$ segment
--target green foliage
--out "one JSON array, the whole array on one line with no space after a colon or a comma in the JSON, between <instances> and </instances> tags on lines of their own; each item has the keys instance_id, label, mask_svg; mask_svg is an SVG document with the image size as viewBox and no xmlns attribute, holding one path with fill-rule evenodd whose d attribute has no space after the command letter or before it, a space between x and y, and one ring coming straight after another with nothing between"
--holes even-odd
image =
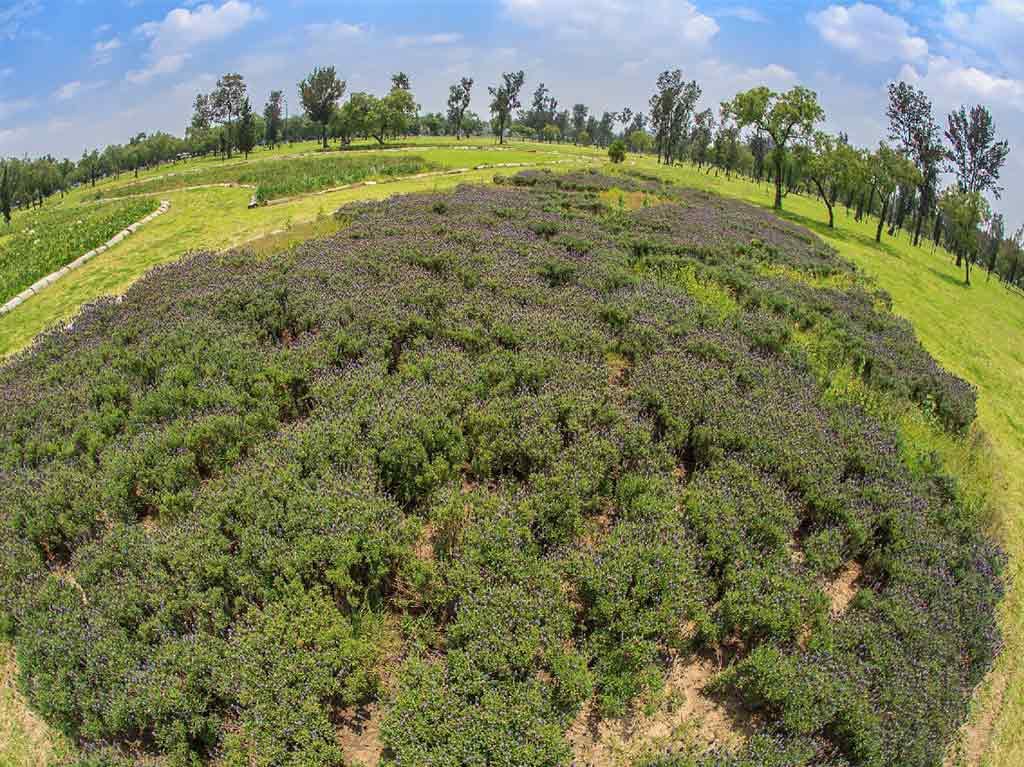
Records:
<instances>
[{"instance_id":1,"label":"green foliage","mask_svg":"<svg viewBox=\"0 0 1024 767\"><path fill-rule=\"evenodd\" d=\"M936 763L1000 644L995 610L1002 591L1002 554L979 531L979 514L933 462L906 452L876 408L857 406L827 385L833 362L879 400L946 399L951 435L973 416L973 391L932 362L876 296L814 236L751 208L629 177L531 172L492 187L461 186L452 194L412 196L351 210L345 231L261 260L243 252L199 254L148 275L120 301L99 302L0 371L0 629L16 645L21 686L36 711L98 758L190 764L339 764L337 725L355 708L372 704L381 712L385 760L395 764L568 765L573 756L564 735L586 703L617 715L653 699L665 676L667 656L712 651L732 660L715 687L755 713L756 733L742 750L679 757L699 765ZM827 579L852 560L862 571L855 600L833 614L826 598ZM663 204L610 213L600 193L656 194Z\"/></svg>"},{"instance_id":2,"label":"green foliage","mask_svg":"<svg viewBox=\"0 0 1024 767\"><path fill-rule=\"evenodd\" d=\"M64 266L85 253L103 244L128 226L156 210L158 202L154 200L121 201L100 205L45 207L18 214L8 230L0 229L0 303L5 302L35 281Z\"/></svg>"},{"instance_id":3,"label":"green foliage","mask_svg":"<svg viewBox=\"0 0 1024 767\"><path fill-rule=\"evenodd\" d=\"M609 145L608 154L609 160L614 164L620 164L625 160L626 150L626 145L624 141L620 139L617 139Z\"/></svg>"}]
</instances>

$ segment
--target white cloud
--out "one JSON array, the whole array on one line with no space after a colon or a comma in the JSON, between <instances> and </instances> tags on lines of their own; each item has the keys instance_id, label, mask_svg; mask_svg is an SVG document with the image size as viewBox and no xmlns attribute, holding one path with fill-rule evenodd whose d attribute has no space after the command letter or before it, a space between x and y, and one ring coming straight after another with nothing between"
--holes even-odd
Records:
<instances>
[{"instance_id":1,"label":"white cloud","mask_svg":"<svg viewBox=\"0 0 1024 767\"><path fill-rule=\"evenodd\" d=\"M68 100L74 97L79 91L81 89L82 83L76 80L67 83L58 88L53 97L58 100Z\"/></svg>"},{"instance_id":2,"label":"white cloud","mask_svg":"<svg viewBox=\"0 0 1024 767\"><path fill-rule=\"evenodd\" d=\"M157 77L178 72L191 56L190 49L203 44L222 40L264 16L263 11L250 3L239 0L228 0L218 7L208 3L200 4L193 9L177 8L167 13L163 20L147 22L137 27L136 32L149 39L149 50L146 57L148 64L144 68L127 71L125 79L132 84L145 84Z\"/></svg>"},{"instance_id":3,"label":"white cloud","mask_svg":"<svg viewBox=\"0 0 1024 767\"><path fill-rule=\"evenodd\" d=\"M895 59L909 61L921 59L928 54L928 44L925 39L914 34L912 28L904 19L890 14L877 6L858 2L850 6L832 5L819 12L808 14L808 21L817 28L822 38L832 46L853 53L867 62L883 62Z\"/></svg>"},{"instance_id":4,"label":"white cloud","mask_svg":"<svg viewBox=\"0 0 1024 767\"><path fill-rule=\"evenodd\" d=\"M228 0L219 7L209 4L202 4L191 10L187 8L177 8L169 12L162 21L147 22L138 27L137 31L150 40L151 53L157 57L184 52L197 45L223 39L263 17L263 12L252 4L238 0Z\"/></svg>"},{"instance_id":5,"label":"white cloud","mask_svg":"<svg viewBox=\"0 0 1024 767\"><path fill-rule=\"evenodd\" d=\"M53 95L54 99L61 101L65 101L73 99L81 93L98 89L106 85L106 81L98 81L85 83L75 80L64 84L57 89Z\"/></svg>"},{"instance_id":6,"label":"white cloud","mask_svg":"<svg viewBox=\"0 0 1024 767\"><path fill-rule=\"evenodd\" d=\"M126 80L134 84L146 84L156 77L174 73L180 70L190 55L183 53L161 56L149 66L140 70L131 70L126 73Z\"/></svg>"},{"instance_id":7,"label":"white cloud","mask_svg":"<svg viewBox=\"0 0 1024 767\"><path fill-rule=\"evenodd\" d=\"M930 56L924 66L917 68L905 64L900 73L901 78L922 88L933 97L937 104L951 109L962 104L981 101L992 107L1010 107L1019 112L1024 112L1024 81L992 74L975 66L970 66L942 56Z\"/></svg>"},{"instance_id":8,"label":"white cloud","mask_svg":"<svg viewBox=\"0 0 1024 767\"><path fill-rule=\"evenodd\" d=\"M111 62L113 52L121 47L122 43L118 37L110 38L112 39L97 42L93 47L93 51L92 60L95 65L101 65Z\"/></svg>"},{"instance_id":9,"label":"white cloud","mask_svg":"<svg viewBox=\"0 0 1024 767\"><path fill-rule=\"evenodd\" d=\"M365 26L336 21L329 23L314 23L306 26L306 31L309 36L319 42L337 42L359 38L366 33Z\"/></svg>"},{"instance_id":10,"label":"white cloud","mask_svg":"<svg viewBox=\"0 0 1024 767\"><path fill-rule=\"evenodd\" d=\"M502 0L506 13L513 18L534 27L554 30L558 38L589 44L598 43L611 43L624 48L641 49L656 41L669 41L674 45L684 44L700 46L707 44L719 31L718 23L687 0L639 0L629 3L618 0Z\"/></svg>"},{"instance_id":11,"label":"white cloud","mask_svg":"<svg viewBox=\"0 0 1024 767\"><path fill-rule=\"evenodd\" d=\"M450 45L460 43L464 37L458 33L436 33L416 36L400 36L396 39L396 43L401 47L418 46L416 45L427 46Z\"/></svg>"},{"instance_id":12,"label":"white cloud","mask_svg":"<svg viewBox=\"0 0 1024 767\"><path fill-rule=\"evenodd\" d=\"M966 9L961 9L958 2L947 0L943 22L947 30L958 40L976 47L986 54L993 54L1005 68L1020 70L1024 66L1020 42L1024 37L1024 2L1020 0L986 0Z\"/></svg>"}]
</instances>

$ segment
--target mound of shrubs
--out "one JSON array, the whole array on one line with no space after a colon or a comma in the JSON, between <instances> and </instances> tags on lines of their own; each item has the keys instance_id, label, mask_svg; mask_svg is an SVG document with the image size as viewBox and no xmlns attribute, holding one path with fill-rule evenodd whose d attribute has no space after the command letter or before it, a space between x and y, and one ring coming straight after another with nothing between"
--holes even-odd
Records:
<instances>
[{"instance_id":1,"label":"mound of shrubs","mask_svg":"<svg viewBox=\"0 0 1024 767\"><path fill-rule=\"evenodd\" d=\"M965 714L969 697L999 648L995 608L1002 593L1003 558L939 468L910 470L900 459L899 437L854 404L829 398L793 334L804 327L843 344L866 382L938 407L948 429L962 429L973 414L973 391L931 362L914 338L818 239L753 208L643 181L583 174L526 174L501 185L395 199L346 209L347 229L270 259L239 253L195 255L152 272L119 301L100 301L0 369L0 630L16 645L21 687L31 705L96 764L160 756L170 765L342 765L340 732L356 711L375 705L380 715L385 765L569 765L574 757L565 735L586 705L606 717L626 713L659 691L669 657L715 652L727 662L707 694L732 696L753 713L759 731L739 751L712 750L677 764L936 765ZM633 212L606 208L597 195L609 187L656 192L665 203ZM846 611L831 609L826 585L852 562L863 572ZM818 284L836 273L850 276L848 290ZM804 276L785 283L767 264Z\"/></svg>"}]
</instances>

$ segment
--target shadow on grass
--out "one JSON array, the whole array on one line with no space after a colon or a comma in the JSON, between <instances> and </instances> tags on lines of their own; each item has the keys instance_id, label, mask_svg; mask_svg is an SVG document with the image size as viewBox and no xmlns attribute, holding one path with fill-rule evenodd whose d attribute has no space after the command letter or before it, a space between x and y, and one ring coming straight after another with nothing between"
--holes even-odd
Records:
<instances>
[{"instance_id":1,"label":"shadow on grass","mask_svg":"<svg viewBox=\"0 0 1024 767\"><path fill-rule=\"evenodd\" d=\"M970 287L961 279L955 277L932 266L927 266L928 271L944 282L959 288L966 288Z\"/></svg>"}]
</instances>

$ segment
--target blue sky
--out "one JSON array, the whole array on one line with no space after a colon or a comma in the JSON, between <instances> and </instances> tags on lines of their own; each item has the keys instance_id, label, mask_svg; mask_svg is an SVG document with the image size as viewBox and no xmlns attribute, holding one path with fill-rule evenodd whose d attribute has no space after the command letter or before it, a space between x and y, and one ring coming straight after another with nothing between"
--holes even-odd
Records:
<instances>
[{"instance_id":1,"label":"blue sky","mask_svg":"<svg viewBox=\"0 0 1024 767\"><path fill-rule=\"evenodd\" d=\"M247 77L255 106L261 107L270 88L285 88L295 109L295 84L314 64L335 64L351 90L386 90L390 73L400 69L411 74L414 92L425 110L442 109L450 82L467 73L478 82L473 109L486 112L486 88L503 70L526 69L528 91L543 80L565 107L580 100L595 109L644 109L658 71L677 66L704 86L704 104L714 105L740 90L762 82L780 90L800 81L816 90L827 111L829 129L847 131L858 144L873 144L885 134L885 87L891 80L904 78L926 89L940 118L960 104L986 103L994 112L997 127L1015 146L1004 174L1005 196L998 205L1012 222L1024 222L1024 0L825 2L730 2L723 0L476 0L341 2L322 0L13 0L0 0L0 154L50 153L77 157L84 148L126 139L137 131L183 131L195 92L209 90L219 73L238 70Z\"/></svg>"}]
</instances>

